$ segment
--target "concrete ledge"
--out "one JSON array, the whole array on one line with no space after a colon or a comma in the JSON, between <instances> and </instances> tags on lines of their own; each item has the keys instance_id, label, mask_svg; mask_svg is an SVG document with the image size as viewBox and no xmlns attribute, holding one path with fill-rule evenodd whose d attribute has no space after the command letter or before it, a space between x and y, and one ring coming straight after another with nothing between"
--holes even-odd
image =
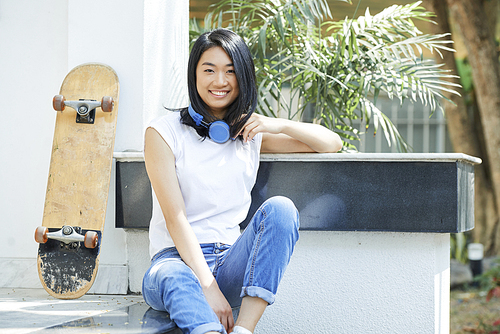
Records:
<instances>
[{"instance_id":1,"label":"concrete ledge","mask_svg":"<svg viewBox=\"0 0 500 334\"><path fill-rule=\"evenodd\" d=\"M97 276L95 281L92 287L88 293L93 294L102 294L125 295L128 293L129 283L129 270L128 266L122 265L100 265L98 269Z\"/></svg>"},{"instance_id":2,"label":"concrete ledge","mask_svg":"<svg viewBox=\"0 0 500 334\"><path fill-rule=\"evenodd\" d=\"M8 258L0 258L0 266L2 274L0 277L0 288L20 288L37 289L42 288L42 286L38 276L37 267L37 262L36 258L29 259L25 258L18 258L10 257Z\"/></svg>"},{"instance_id":3,"label":"concrete ledge","mask_svg":"<svg viewBox=\"0 0 500 334\"><path fill-rule=\"evenodd\" d=\"M385 161L383 162L398 161L441 162L460 161L469 163L474 165L481 164L482 159L461 153L347 153L343 154L339 153L288 153L286 154L261 154L261 161L349 161ZM117 161L124 162L144 162L143 152L114 152L113 156Z\"/></svg>"},{"instance_id":4,"label":"concrete ledge","mask_svg":"<svg viewBox=\"0 0 500 334\"><path fill-rule=\"evenodd\" d=\"M37 267L37 262L36 258L31 259L13 258L0 258L0 268L2 268L2 275L0 275L0 288L15 288L38 289L43 289L38 276ZM99 266L97 276L92 287L88 293L91 294L105 294L124 295L128 293L129 282L128 267L124 265L109 265L103 264Z\"/></svg>"}]
</instances>

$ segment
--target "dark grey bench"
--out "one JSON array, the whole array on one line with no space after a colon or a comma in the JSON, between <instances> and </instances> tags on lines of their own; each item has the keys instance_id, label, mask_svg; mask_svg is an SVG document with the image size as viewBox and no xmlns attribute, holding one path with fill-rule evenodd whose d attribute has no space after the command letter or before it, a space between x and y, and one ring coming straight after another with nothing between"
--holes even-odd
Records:
<instances>
[{"instance_id":1,"label":"dark grey bench","mask_svg":"<svg viewBox=\"0 0 500 334\"><path fill-rule=\"evenodd\" d=\"M479 159L460 154L437 155L427 154L405 154L405 161L398 161L395 154L298 154L294 155L263 155L255 187L252 192L252 203L249 213L249 218L265 199L277 195L284 195L293 200L299 210L301 230L419 232L454 233L470 230L474 225L473 212L474 168L471 162L478 163ZM151 188L143 161L116 162L116 227L147 229L151 215ZM240 226L246 226L248 218Z\"/></svg>"}]
</instances>

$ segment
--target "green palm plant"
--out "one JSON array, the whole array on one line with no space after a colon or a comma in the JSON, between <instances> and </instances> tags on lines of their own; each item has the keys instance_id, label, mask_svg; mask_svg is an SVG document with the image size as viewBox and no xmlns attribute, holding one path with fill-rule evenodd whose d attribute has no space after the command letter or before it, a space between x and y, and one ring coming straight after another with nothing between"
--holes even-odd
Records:
<instances>
[{"instance_id":1,"label":"green palm plant","mask_svg":"<svg viewBox=\"0 0 500 334\"><path fill-rule=\"evenodd\" d=\"M244 38L254 56L260 99L257 111L267 116L295 118L301 118L307 109L312 109L312 119L323 124L341 135L347 150L355 148L352 141L359 140L359 132L353 125L353 120L360 119L366 124L366 130L373 123L375 134L381 126L389 145L395 144L399 151L406 152L409 148L395 126L383 112L376 107L377 98L382 91L392 99L419 101L430 106L432 112L441 108L442 90L456 93L453 89L454 84L445 80L453 76L432 61L423 59L424 47L432 52L455 51L448 46L451 41L444 39L447 34L439 35L424 34L414 25L413 20L431 21L432 13L419 6L421 1L412 4L391 6L373 16L366 9L365 16L333 22L329 6L326 0L223 0L213 6L204 19L203 29L195 19L191 21L190 36L193 41L200 33L219 27L225 27L234 31ZM285 89L290 92L284 95Z\"/></svg>"}]
</instances>

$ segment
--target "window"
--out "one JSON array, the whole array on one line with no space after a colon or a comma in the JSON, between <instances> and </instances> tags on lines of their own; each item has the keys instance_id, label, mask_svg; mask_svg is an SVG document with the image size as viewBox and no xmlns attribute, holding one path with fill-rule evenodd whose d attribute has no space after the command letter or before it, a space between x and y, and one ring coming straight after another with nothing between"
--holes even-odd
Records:
<instances>
[{"instance_id":1,"label":"window","mask_svg":"<svg viewBox=\"0 0 500 334\"><path fill-rule=\"evenodd\" d=\"M376 106L395 124L401 135L412 149L414 153L437 153L454 152L448 137L446 120L443 113L438 110L431 115L430 107L426 106L419 102L413 103L406 101L401 105L398 99L391 100L386 96L379 95ZM360 120L354 120L354 126L360 130L360 141L353 142L359 152L368 153L396 153L397 149L395 145L389 146L383 133L383 130L379 127L377 134L373 136L374 130L373 124L370 124L370 128L365 131L365 123Z\"/></svg>"}]
</instances>

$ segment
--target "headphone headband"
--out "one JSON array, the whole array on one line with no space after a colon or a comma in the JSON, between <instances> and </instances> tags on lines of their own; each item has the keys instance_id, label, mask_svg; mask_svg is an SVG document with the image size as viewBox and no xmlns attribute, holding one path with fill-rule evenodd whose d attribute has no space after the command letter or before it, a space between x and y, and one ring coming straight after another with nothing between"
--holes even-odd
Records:
<instances>
[{"instance_id":1,"label":"headphone headband","mask_svg":"<svg viewBox=\"0 0 500 334\"><path fill-rule=\"evenodd\" d=\"M189 104L188 109L188 111L190 115L195 122L195 123L199 127L203 120L203 116L195 111L194 110L191 104Z\"/></svg>"}]
</instances>

